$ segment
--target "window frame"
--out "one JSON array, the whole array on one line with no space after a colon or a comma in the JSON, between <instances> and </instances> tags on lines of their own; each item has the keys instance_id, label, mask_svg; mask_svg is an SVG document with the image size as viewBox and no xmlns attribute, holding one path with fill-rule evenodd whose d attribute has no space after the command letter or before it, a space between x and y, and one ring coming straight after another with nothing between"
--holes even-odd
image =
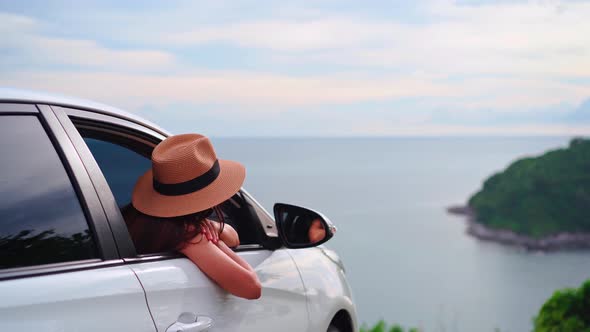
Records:
<instances>
[{"instance_id":1,"label":"window frame","mask_svg":"<svg viewBox=\"0 0 590 332\"><path fill-rule=\"evenodd\" d=\"M135 247L128 232L127 227L115 198L99 166L78 130L76 126L81 124L90 128L95 127L97 131L112 132L131 139L140 138L142 143L155 145L161 140L165 138L162 134L124 119L85 110L55 106L51 107L70 138L82 161L97 192L108 220L113 235L115 239L120 257L125 261L130 258L138 257Z\"/></svg>"},{"instance_id":2,"label":"window frame","mask_svg":"<svg viewBox=\"0 0 590 332\"><path fill-rule=\"evenodd\" d=\"M120 210L104 176L92 154L76 126L84 125L90 130L94 129L106 132L110 131L115 134L139 141L140 143L156 145L168 136L136 123L110 115L101 114L94 111L52 106L53 110L70 138L98 191L106 213L119 249L120 256L127 263L139 263L149 261L171 259L185 256L178 253L162 253L142 255L137 253ZM273 250L279 247L273 236L269 238L265 231L263 235L267 237L263 244L251 244L238 246L234 251ZM242 188L241 191L255 204L273 220L274 220L255 199ZM261 225L260 230L264 231L265 225Z\"/></svg>"},{"instance_id":3,"label":"window frame","mask_svg":"<svg viewBox=\"0 0 590 332\"><path fill-rule=\"evenodd\" d=\"M37 105L30 103L6 102L0 102L0 116L35 116L39 121L54 148L65 170L78 199L93 239L99 258L29 266L5 269L0 270L0 280L12 279L81 270L90 269L117 264L122 262L116 250L116 245L95 190L91 183L87 172L71 142L52 110L46 105Z\"/></svg>"}]
</instances>

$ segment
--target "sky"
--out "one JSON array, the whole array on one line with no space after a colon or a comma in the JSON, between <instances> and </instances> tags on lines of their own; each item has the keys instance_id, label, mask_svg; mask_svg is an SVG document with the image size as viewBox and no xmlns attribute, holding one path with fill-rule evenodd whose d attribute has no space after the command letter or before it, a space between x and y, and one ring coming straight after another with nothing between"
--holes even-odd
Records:
<instances>
[{"instance_id":1,"label":"sky","mask_svg":"<svg viewBox=\"0 0 590 332\"><path fill-rule=\"evenodd\" d=\"M472 136L590 135L590 1L359 1L337 0L298 1L0 1L0 86L52 92L94 100L130 111L155 122L174 133L197 132L213 136Z\"/></svg>"}]
</instances>

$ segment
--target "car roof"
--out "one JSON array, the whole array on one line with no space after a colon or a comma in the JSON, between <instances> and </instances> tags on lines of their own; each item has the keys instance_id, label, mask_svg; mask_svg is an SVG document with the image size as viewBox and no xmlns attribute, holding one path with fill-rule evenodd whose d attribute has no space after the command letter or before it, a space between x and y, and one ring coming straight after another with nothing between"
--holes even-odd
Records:
<instances>
[{"instance_id":1,"label":"car roof","mask_svg":"<svg viewBox=\"0 0 590 332\"><path fill-rule=\"evenodd\" d=\"M0 87L0 102L28 103L53 105L80 109L116 117L140 124L153 130L165 136L169 136L171 134L159 126L134 114L124 111L114 107L88 100L51 93L10 88L4 88Z\"/></svg>"}]
</instances>

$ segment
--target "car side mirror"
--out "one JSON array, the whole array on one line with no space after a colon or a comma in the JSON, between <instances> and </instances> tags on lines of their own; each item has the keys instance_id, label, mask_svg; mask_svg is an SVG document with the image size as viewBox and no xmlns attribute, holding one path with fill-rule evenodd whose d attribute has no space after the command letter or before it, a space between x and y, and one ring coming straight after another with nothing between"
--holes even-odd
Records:
<instances>
[{"instance_id":1,"label":"car side mirror","mask_svg":"<svg viewBox=\"0 0 590 332\"><path fill-rule=\"evenodd\" d=\"M331 239L336 232L336 228L327 217L318 212L298 206L281 203L274 204L274 214L279 236L285 247L290 248L305 248L317 246Z\"/></svg>"}]
</instances>

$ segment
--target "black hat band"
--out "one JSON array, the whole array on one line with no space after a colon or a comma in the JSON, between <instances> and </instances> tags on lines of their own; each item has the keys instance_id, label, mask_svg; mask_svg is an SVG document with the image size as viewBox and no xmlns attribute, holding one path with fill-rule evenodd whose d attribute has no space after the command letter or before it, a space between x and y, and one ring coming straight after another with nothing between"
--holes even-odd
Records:
<instances>
[{"instance_id":1,"label":"black hat band","mask_svg":"<svg viewBox=\"0 0 590 332\"><path fill-rule=\"evenodd\" d=\"M220 161L216 160L213 165L208 171L201 175L195 178L181 183L167 184L162 183L153 178L153 188L159 193L163 195L170 196L176 196L188 194L195 192L204 188L211 184L219 176L220 170L219 162Z\"/></svg>"}]
</instances>

